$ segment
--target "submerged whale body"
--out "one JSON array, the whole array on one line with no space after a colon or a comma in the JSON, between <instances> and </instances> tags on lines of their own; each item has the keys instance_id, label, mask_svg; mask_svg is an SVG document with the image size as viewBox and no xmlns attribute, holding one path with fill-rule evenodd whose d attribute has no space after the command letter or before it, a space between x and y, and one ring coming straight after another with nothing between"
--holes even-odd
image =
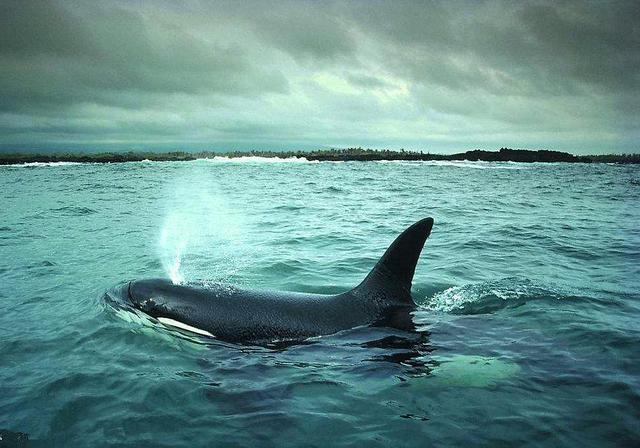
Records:
<instances>
[{"instance_id":1,"label":"submerged whale body","mask_svg":"<svg viewBox=\"0 0 640 448\"><path fill-rule=\"evenodd\" d=\"M425 218L412 225L396 238L372 270L360 284L351 290L337 295L328 295L241 289L230 286L219 285L210 287L187 285L177 285L165 279L147 279L128 282L117 288L116 294L124 305L139 310L163 323L189 331L231 342L257 343L276 340L302 340L310 337L330 334L354 327L384 322L398 314L408 315L409 311L415 307L411 294L411 286L416 265L425 242L431 232L433 218Z\"/></svg>"}]
</instances>

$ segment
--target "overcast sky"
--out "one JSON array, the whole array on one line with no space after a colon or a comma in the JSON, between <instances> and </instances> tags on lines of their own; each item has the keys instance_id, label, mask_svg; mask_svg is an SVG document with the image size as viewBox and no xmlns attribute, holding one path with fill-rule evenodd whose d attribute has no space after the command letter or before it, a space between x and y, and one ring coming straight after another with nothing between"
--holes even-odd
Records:
<instances>
[{"instance_id":1,"label":"overcast sky","mask_svg":"<svg viewBox=\"0 0 640 448\"><path fill-rule=\"evenodd\" d=\"M495 149L501 146L565 150L576 153L640 152L640 5L639 1L505 2L292 1L214 2L107 1L53 1L1 0L0 5L0 150L123 149L304 149L351 146L401 148L451 153L476 148Z\"/></svg>"}]
</instances>

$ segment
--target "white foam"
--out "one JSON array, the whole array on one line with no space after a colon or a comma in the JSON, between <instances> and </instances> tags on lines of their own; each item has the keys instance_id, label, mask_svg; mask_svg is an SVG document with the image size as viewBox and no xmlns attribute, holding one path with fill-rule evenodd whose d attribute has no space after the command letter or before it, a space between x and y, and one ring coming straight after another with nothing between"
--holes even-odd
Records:
<instances>
[{"instance_id":1,"label":"white foam","mask_svg":"<svg viewBox=\"0 0 640 448\"><path fill-rule=\"evenodd\" d=\"M462 160L458 161L440 160L377 160L376 163L383 164L412 165L444 166L448 166L461 168L484 169L495 169L516 170L529 169L530 167L522 163L514 162L498 162L476 161Z\"/></svg>"},{"instance_id":2,"label":"white foam","mask_svg":"<svg viewBox=\"0 0 640 448\"><path fill-rule=\"evenodd\" d=\"M215 337L210 332L197 328L170 318L158 317L158 321L163 324L198 334L211 337Z\"/></svg>"},{"instance_id":3,"label":"white foam","mask_svg":"<svg viewBox=\"0 0 640 448\"><path fill-rule=\"evenodd\" d=\"M17 164L13 164L9 166L17 167L51 167L60 166L77 165L81 165L81 162L66 162L63 161L59 162L28 162Z\"/></svg>"},{"instance_id":4,"label":"white foam","mask_svg":"<svg viewBox=\"0 0 640 448\"><path fill-rule=\"evenodd\" d=\"M449 166L462 168L483 169L494 169L517 170L527 169L531 168L519 162L498 162L476 161L463 160L461 161L424 161L423 164L437 166Z\"/></svg>"},{"instance_id":5,"label":"white foam","mask_svg":"<svg viewBox=\"0 0 640 448\"><path fill-rule=\"evenodd\" d=\"M246 156L240 157L216 156L212 158L197 159L196 161L204 161L216 163L320 163L317 161L310 161L304 157L290 157L286 158L274 157Z\"/></svg>"},{"instance_id":6,"label":"white foam","mask_svg":"<svg viewBox=\"0 0 640 448\"><path fill-rule=\"evenodd\" d=\"M416 165L425 164L425 162L424 161L414 160L377 160L376 163L385 164L409 165Z\"/></svg>"}]
</instances>

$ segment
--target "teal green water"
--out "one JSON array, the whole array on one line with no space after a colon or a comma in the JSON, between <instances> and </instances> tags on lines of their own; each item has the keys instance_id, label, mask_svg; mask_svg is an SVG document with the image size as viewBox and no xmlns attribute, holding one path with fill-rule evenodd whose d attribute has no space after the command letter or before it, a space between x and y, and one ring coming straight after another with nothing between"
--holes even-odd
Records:
<instances>
[{"instance_id":1,"label":"teal green water","mask_svg":"<svg viewBox=\"0 0 640 448\"><path fill-rule=\"evenodd\" d=\"M0 428L27 433L34 446L92 446L463 446L637 446L640 441L640 170L638 166L488 163L318 163L242 161L21 166L0 167ZM436 220L414 278L416 333L386 328L358 328L279 350L226 344L180 333L107 306L101 297L108 288L124 280L160 276L191 281L223 281L250 287L328 293L343 291L359 283L400 230L426 215Z\"/></svg>"}]
</instances>

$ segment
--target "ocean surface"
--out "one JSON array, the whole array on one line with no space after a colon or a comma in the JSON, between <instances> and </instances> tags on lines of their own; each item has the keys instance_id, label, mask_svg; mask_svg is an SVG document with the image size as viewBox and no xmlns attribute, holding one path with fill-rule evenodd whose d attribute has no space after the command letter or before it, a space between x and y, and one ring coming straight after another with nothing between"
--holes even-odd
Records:
<instances>
[{"instance_id":1,"label":"ocean surface","mask_svg":"<svg viewBox=\"0 0 640 448\"><path fill-rule=\"evenodd\" d=\"M640 446L640 167L598 164L535 164L464 162L386 162L312 163L302 160L218 159L187 162L149 162L114 164L33 164L0 167L0 429L27 434L32 447L357 446L377 447L474 446L599 447ZM355 286L368 272L392 240L410 224L429 215L436 219L414 277L413 294L418 306L412 317L416 331L361 327L295 345L270 348L228 344L171 329L108 305L102 297L113 284L153 276L193 282L226 282L246 287L335 294ZM5 432L1 445L16 435Z\"/></svg>"}]
</instances>

